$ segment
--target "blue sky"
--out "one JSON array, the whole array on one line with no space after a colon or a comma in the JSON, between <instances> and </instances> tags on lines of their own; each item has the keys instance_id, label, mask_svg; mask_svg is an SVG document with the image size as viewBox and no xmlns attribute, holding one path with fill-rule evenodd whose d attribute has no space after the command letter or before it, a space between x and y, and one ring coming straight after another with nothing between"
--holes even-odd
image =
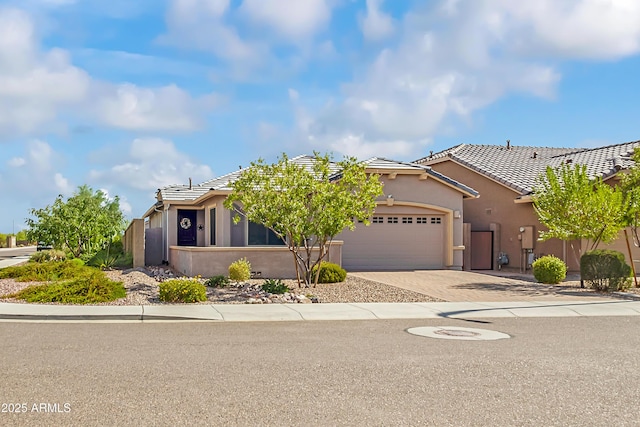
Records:
<instances>
[{"instance_id":1,"label":"blue sky","mask_svg":"<svg viewBox=\"0 0 640 427\"><path fill-rule=\"evenodd\" d=\"M153 203L155 190L165 185L203 181L232 171L260 157L273 161L283 151L292 156L315 150L364 158L379 156L408 161L461 143L533 145L579 147L640 140L640 3L636 0L539 0L532 2L493 0L0 0L0 233L22 228L29 209L50 205L58 194L69 195L82 183L120 197L127 217L138 217Z\"/></svg>"}]
</instances>

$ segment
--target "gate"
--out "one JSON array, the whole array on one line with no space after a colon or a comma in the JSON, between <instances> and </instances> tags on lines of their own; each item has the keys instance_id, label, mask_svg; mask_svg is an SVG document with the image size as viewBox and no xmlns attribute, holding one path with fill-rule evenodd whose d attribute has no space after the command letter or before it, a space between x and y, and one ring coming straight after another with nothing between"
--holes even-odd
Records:
<instances>
[{"instance_id":1,"label":"gate","mask_svg":"<svg viewBox=\"0 0 640 427\"><path fill-rule=\"evenodd\" d=\"M493 231L471 231L471 270L493 270Z\"/></svg>"}]
</instances>

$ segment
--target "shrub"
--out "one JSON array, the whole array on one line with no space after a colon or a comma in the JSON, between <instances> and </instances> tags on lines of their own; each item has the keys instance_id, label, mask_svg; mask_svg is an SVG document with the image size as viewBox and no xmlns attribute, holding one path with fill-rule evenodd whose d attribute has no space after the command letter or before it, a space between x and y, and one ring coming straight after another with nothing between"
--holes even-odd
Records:
<instances>
[{"instance_id":1,"label":"shrub","mask_svg":"<svg viewBox=\"0 0 640 427\"><path fill-rule=\"evenodd\" d=\"M234 262L230 265L228 269L229 273L229 279L233 281L238 282L245 281L250 279L251 270L251 266L249 262L245 257Z\"/></svg>"},{"instance_id":2,"label":"shrub","mask_svg":"<svg viewBox=\"0 0 640 427\"><path fill-rule=\"evenodd\" d=\"M37 252L31 255L29 262L35 262L39 263L53 261L63 261L67 258L64 251L58 250L52 249L54 250L49 250Z\"/></svg>"},{"instance_id":3,"label":"shrub","mask_svg":"<svg viewBox=\"0 0 640 427\"><path fill-rule=\"evenodd\" d=\"M205 282L205 285L210 287L219 288L227 286L230 282L228 278L226 276L222 275L218 275L210 278Z\"/></svg>"},{"instance_id":4,"label":"shrub","mask_svg":"<svg viewBox=\"0 0 640 427\"><path fill-rule=\"evenodd\" d=\"M552 255L546 255L533 262L532 266L535 279L539 282L546 284L557 284L564 280L566 276L567 268L566 264L558 258Z\"/></svg>"},{"instance_id":5,"label":"shrub","mask_svg":"<svg viewBox=\"0 0 640 427\"><path fill-rule=\"evenodd\" d=\"M168 302L179 302L190 303L202 301L206 301L207 299L205 286L197 280L184 278L182 279L173 279L167 280L159 284L159 297L161 301Z\"/></svg>"},{"instance_id":6,"label":"shrub","mask_svg":"<svg viewBox=\"0 0 640 427\"><path fill-rule=\"evenodd\" d=\"M133 258L131 254L123 252L122 245L114 243L109 249L102 249L86 260L86 264L95 267L103 269L122 268L130 268L133 264Z\"/></svg>"},{"instance_id":7,"label":"shrub","mask_svg":"<svg viewBox=\"0 0 640 427\"><path fill-rule=\"evenodd\" d=\"M95 270L90 270L84 274L71 280L51 283L42 285L30 286L14 294L8 295L7 297L22 299L28 302L39 302L43 303L54 302L68 304L91 304L112 301L126 297L126 290L121 282L114 282L108 279L102 272Z\"/></svg>"},{"instance_id":8,"label":"shrub","mask_svg":"<svg viewBox=\"0 0 640 427\"><path fill-rule=\"evenodd\" d=\"M95 271L94 269L79 265L78 261L74 260L66 260L59 262L46 262L42 263L32 262L23 265L10 267L0 270L0 278L13 278L20 282L37 281L51 281L68 280L89 274Z\"/></svg>"},{"instance_id":9,"label":"shrub","mask_svg":"<svg viewBox=\"0 0 640 427\"><path fill-rule=\"evenodd\" d=\"M320 265L320 270L318 279L318 283L336 283L343 282L346 278L347 272L343 268L336 264L328 262L323 261ZM312 280L316 280L315 279L318 269L317 264L312 270Z\"/></svg>"},{"instance_id":10,"label":"shrub","mask_svg":"<svg viewBox=\"0 0 640 427\"><path fill-rule=\"evenodd\" d=\"M625 290L631 286L631 268L626 262L624 255L620 252L612 250L594 250L585 253L581 258L580 263L581 278L585 281L587 285L599 292L603 292Z\"/></svg>"},{"instance_id":11,"label":"shrub","mask_svg":"<svg viewBox=\"0 0 640 427\"><path fill-rule=\"evenodd\" d=\"M272 279L267 279L261 287L263 291L273 294L283 294L291 290L280 280Z\"/></svg>"}]
</instances>

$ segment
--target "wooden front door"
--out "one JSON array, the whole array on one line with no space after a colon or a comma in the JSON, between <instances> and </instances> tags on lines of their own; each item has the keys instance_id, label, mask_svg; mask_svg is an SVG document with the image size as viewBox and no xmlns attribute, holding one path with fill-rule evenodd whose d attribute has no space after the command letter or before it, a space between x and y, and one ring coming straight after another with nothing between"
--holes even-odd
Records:
<instances>
[{"instance_id":1,"label":"wooden front door","mask_svg":"<svg viewBox=\"0 0 640 427\"><path fill-rule=\"evenodd\" d=\"M178 210L178 222L177 227L178 246L197 246L197 211L193 210Z\"/></svg>"}]
</instances>

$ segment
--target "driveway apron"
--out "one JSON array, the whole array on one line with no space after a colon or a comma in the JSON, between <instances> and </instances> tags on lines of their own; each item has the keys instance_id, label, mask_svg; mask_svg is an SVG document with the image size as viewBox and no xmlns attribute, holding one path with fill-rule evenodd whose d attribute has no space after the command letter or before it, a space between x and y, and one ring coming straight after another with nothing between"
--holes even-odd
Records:
<instances>
[{"instance_id":1,"label":"driveway apron","mask_svg":"<svg viewBox=\"0 0 640 427\"><path fill-rule=\"evenodd\" d=\"M546 285L510 277L503 277L475 272L447 270L421 270L414 271L362 272L349 273L350 275L394 286L426 295L448 302L491 302L514 301L573 301L580 300L599 301L611 301L612 298L580 289L574 282L568 282L557 285Z\"/></svg>"}]
</instances>

